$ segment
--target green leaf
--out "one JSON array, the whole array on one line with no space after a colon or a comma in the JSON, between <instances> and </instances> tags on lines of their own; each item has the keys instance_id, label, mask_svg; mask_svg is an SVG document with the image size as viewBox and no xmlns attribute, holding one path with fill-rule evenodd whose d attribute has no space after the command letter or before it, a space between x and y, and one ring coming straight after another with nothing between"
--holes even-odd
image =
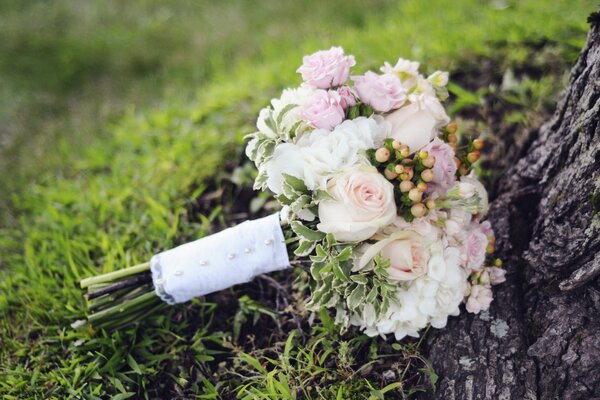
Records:
<instances>
[{"instance_id":1,"label":"green leaf","mask_svg":"<svg viewBox=\"0 0 600 400\"><path fill-rule=\"evenodd\" d=\"M292 230L300 237L305 240L309 241L314 242L321 240L325 237L324 233L319 231L313 230L307 227L298 221L292 221L291 226Z\"/></svg>"},{"instance_id":2,"label":"green leaf","mask_svg":"<svg viewBox=\"0 0 600 400\"><path fill-rule=\"evenodd\" d=\"M308 190L306 186L302 180L294 176L287 174L282 174L286 183L290 185L294 190L301 193L305 193L309 191Z\"/></svg>"},{"instance_id":3,"label":"green leaf","mask_svg":"<svg viewBox=\"0 0 600 400\"><path fill-rule=\"evenodd\" d=\"M366 285L368 283L368 279L366 276L362 275L351 275L350 278L352 281L358 283L362 285Z\"/></svg>"},{"instance_id":4,"label":"green leaf","mask_svg":"<svg viewBox=\"0 0 600 400\"><path fill-rule=\"evenodd\" d=\"M363 303L365 296L365 286L363 285L357 285L350 295L347 299L347 304L349 308L353 310Z\"/></svg>"},{"instance_id":5,"label":"green leaf","mask_svg":"<svg viewBox=\"0 0 600 400\"><path fill-rule=\"evenodd\" d=\"M348 246L344 248L344 250L339 253L336 258L338 259L338 261L342 262L346 261L352 257L353 249L351 246Z\"/></svg>"},{"instance_id":6,"label":"green leaf","mask_svg":"<svg viewBox=\"0 0 600 400\"><path fill-rule=\"evenodd\" d=\"M311 253L315 246L315 242L311 241L303 240L301 240L298 246L294 252L295 255L299 257L303 257L308 255Z\"/></svg>"},{"instance_id":7,"label":"green leaf","mask_svg":"<svg viewBox=\"0 0 600 400\"><path fill-rule=\"evenodd\" d=\"M280 111L277 117L276 122L277 126L280 126L285 115L291 110L297 107L299 105L295 104L288 104Z\"/></svg>"}]
</instances>

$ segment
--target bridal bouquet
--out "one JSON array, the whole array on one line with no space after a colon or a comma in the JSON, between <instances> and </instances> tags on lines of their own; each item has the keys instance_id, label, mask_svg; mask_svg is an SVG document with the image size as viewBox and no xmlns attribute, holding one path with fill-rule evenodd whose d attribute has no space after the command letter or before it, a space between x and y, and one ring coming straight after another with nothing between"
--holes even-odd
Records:
<instances>
[{"instance_id":1,"label":"bridal bouquet","mask_svg":"<svg viewBox=\"0 0 600 400\"><path fill-rule=\"evenodd\" d=\"M449 316L458 315L463 301L468 312L477 313L488 308L492 300L491 285L505 281L500 259L493 259L494 236L489 222L483 221L488 207L487 192L471 171L485 142L457 134L456 124L451 123L441 102L447 98L448 73L437 71L426 78L419 73L419 63L401 59L393 66L386 62L378 72L350 75L356 60L337 46L305 57L298 71L304 81L299 87L287 90L259 113L256 132L250 135L246 153L258 168L255 189L272 191L283 209L277 214L243 224L154 256L149 263L81 281L89 290L90 322L103 327L116 327L143 317L156 309L249 281L256 275L290 267L290 259L310 260L310 297L307 304L310 310L331 309L341 330L356 325L369 336L394 334L397 339L417 335L425 327L444 328Z\"/></svg>"}]
</instances>

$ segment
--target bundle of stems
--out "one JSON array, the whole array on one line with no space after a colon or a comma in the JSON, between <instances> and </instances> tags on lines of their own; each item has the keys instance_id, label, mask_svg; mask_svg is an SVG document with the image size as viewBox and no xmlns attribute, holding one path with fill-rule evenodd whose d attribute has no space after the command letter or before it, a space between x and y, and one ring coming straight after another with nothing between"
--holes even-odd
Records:
<instances>
[{"instance_id":1,"label":"bundle of stems","mask_svg":"<svg viewBox=\"0 0 600 400\"><path fill-rule=\"evenodd\" d=\"M150 270L150 262L140 264L116 271L80 280L80 288L89 290L84 296L87 302L88 314L86 322L96 328L117 329L139 320L168 306L155 293Z\"/></svg>"}]
</instances>

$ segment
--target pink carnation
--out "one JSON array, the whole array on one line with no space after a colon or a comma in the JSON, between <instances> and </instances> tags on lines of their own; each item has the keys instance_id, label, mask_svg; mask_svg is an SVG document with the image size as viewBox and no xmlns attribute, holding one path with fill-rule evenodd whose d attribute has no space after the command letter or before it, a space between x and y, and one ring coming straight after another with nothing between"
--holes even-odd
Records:
<instances>
[{"instance_id":1,"label":"pink carnation","mask_svg":"<svg viewBox=\"0 0 600 400\"><path fill-rule=\"evenodd\" d=\"M332 129L343 121L345 117L345 112L342 106L342 98L336 91L317 90L310 100L301 107L300 116L315 128Z\"/></svg>"},{"instance_id":2,"label":"pink carnation","mask_svg":"<svg viewBox=\"0 0 600 400\"><path fill-rule=\"evenodd\" d=\"M331 49L319 51L310 55L303 57L303 65L296 70L301 74L304 81L308 84L317 88L326 89L344 84L349 75L350 68L356 64L355 60L353 56L345 56L342 47L332 47Z\"/></svg>"},{"instance_id":3,"label":"pink carnation","mask_svg":"<svg viewBox=\"0 0 600 400\"><path fill-rule=\"evenodd\" d=\"M433 168L432 168L434 176L432 181L428 185L428 192L442 195L455 184L457 167L454 159L455 155L454 150L446 143L436 138L422 149L425 150L431 155L435 157L435 162Z\"/></svg>"},{"instance_id":4,"label":"pink carnation","mask_svg":"<svg viewBox=\"0 0 600 400\"><path fill-rule=\"evenodd\" d=\"M345 110L355 105L356 105L356 99L354 94L351 89L347 86L342 86L337 89L337 91L341 98L341 102L340 102L342 106Z\"/></svg>"},{"instance_id":5,"label":"pink carnation","mask_svg":"<svg viewBox=\"0 0 600 400\"><path fill-rule=\"evenodd\" d=\"M464 267L471 271L480 270L485 260L487 244L489 243L487 238L478 227L467 232L464 238L461 251L461 259L463 267Z\"/></svg>"},{"instance_id":6,"label":"pink carnation","mask_svg":"<svg viewBox=\"0 0 600 400\"><path fill-rule=\"evenodd\" d=\"M352 77L355 83L355 88L360 99L364 103L369 105L375 110L381 112L387 112L401 107L406 102L407 96L406 90L402 85L400 80L396 75L388 74L379 75L368 70L365 75Z\"/></svg>"},{"instance_id":7,"label":"pink carnation","mask_svg":"<svg viewBox=\"0 0 600 400\"><path fill-rule=\"evenodd\" d=\"M477 314L481 311L484 311L488 309L493 299L493 295L491 289L487 287L479 285L473 285L470 289L470 294L466 302L466 308L468 312L472 313Z\"/></svg>"}]
</instances>

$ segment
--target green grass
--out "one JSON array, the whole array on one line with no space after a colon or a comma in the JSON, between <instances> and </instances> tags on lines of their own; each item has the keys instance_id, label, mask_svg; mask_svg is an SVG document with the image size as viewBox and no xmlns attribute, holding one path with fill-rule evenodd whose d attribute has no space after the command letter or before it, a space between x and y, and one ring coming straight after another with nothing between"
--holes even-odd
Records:
<instances>
[{"instance_id":1,"label":"green grass","mask_svg":"<svg viewBox=\"0 0 600 400\"><path fill-rule=\"evenodd\" d=\"M452 110L465 119L464 127L495 129L481 109L500 116L503 126L536 127L552 108L565 73L585 40L585 17L596 7L592 1L421 2L415 1L350 2L215 2L67 2L7 2L0 5L0 63L2 135L9 143L1 154L2 200L11 199L0 218L5 227L0 232L0 394L6 399L53 398L284 398L398 398L435 383L435 373L419 355L417 343L365 338L354 331L340 337L322 312L311 328L302 302L306 295L304 272L278 273L275 283L264 279L150 316L141 324L116 332L74 331L69 325L86 312L77 281L83 277L146 261L153 253L212 232L249 215L248 202L253 198L244 167L242 136L252 131L256 112L284 87L300 83L295 71L303 54L338 43L355 55L362 70L402 56L422 60L425 70L449 69L456 79Z\"/></svg>"}]
</instances>

